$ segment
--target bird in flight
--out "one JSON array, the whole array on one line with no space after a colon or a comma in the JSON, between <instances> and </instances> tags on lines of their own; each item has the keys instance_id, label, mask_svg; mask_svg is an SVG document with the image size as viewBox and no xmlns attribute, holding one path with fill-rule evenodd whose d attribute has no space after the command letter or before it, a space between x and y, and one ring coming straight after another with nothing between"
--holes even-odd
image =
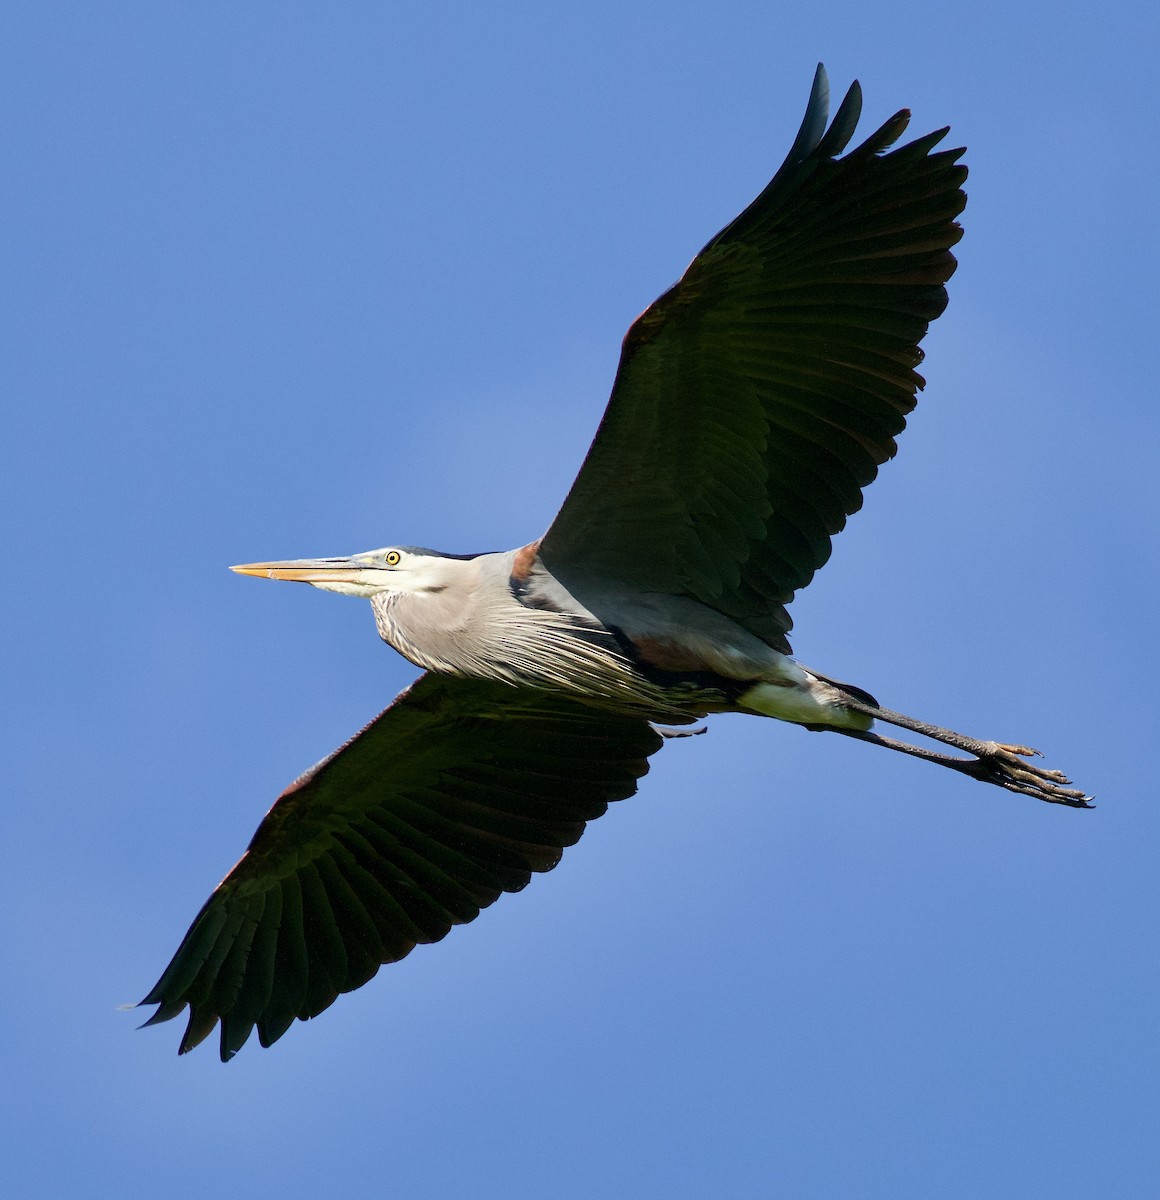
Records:
<instances>
[{"instance_id":1,"label":"bird in flight","mask_svg":"<svg viewBox=\"0 0 1160 1200\"><path fill-rule=\"evenodd\" d=\"M904 109L847 154L862 104L854 82L830 124L827 76L819 64L804 121L785 162L753 203L704 247L685 272L627 331L609 403L586 459L556 518L542 538L509 552L454 555L401 544L345 557L254 563L233 570L370 599L379 635L425 673L352 740L289 786L265 816L244 855L207 900L145 1004L158 1006L147 1025L190 1012L179 1052L191 1050L220 1024L220 1055L229 1060L255 1029L264 1047L400 958L552 867L610 802L631 796L664 738L713 712L750 712L888 747L1041 801L1086 808L1089 799L1060 772L1034 764L1032 748L970 738L884 708L868 692L803 666L790 657L788 603L811 579L895 443L922 385L920 340L943 309L964 207L962 149L938 150L945 128L893 149L910 121ZM911 731L935 744L914 745L872 730L875 723Z\"/></svg>"}]
</instances>

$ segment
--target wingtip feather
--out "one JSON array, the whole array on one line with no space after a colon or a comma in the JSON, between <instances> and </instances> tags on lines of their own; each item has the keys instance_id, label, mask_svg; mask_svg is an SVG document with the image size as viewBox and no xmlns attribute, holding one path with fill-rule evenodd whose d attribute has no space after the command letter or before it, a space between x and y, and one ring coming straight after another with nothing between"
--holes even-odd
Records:
<instances>
[{"instance_id":1,"label":"wingtip feather","mask_svg":"<svg viewBox=\"0 0 1160 1200\"><path fill-rule=\"evenodd\" d=\"M793 163L800 162L807 158L821 141L827 125L829 110L829 86L828 77L823 63L819 62L815 74L808 103L800 128L786 160Z\"/></svg>"},{"instance_id":2,"label":"wingtip feather","mask_svg":"<svg viewBox=\"0 0 1160 1200\"><path fill-rule=\"evenodd\" d=\"M856 79L850 86L828 130L818 143L814 152L818 158L835 158L841 154L853 136L861 116L862 106L862 91L859 83Z\"/></svg>"}]
</instances>

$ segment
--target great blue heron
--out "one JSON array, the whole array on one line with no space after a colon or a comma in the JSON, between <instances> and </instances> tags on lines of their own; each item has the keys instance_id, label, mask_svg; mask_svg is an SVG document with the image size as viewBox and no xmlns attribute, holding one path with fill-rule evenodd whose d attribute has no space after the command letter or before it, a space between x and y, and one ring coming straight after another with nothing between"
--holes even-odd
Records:
<instances>
[{"instance_id":1,"label":"great blue heron","mask_svg":"<svg viewBox=\"0 0 1160 1200\"><path fill-rule=\"evenodd\" d=\"M859 117L862 94L854 82L828 129L828 84L819 65L803 124L785 162L758 198L699 253L681 279L631 324L608 407L583 467L544 538L512 551L460 556L400 545L345 557L250 564L233 570L369 598L381 638L427 672L349 743L287 788L261 823L246 853L209 898L145 1004L159 1005L148 1025L190 1009L183 1054L221 1024L221 1057L231 1058L256 1026L265 1046L421 943L436 941L538 871L549 871L609 802L631 795L663 737L657 723L680 726L722 710L765 715L898 750L1040 800L1082 808L1089 800L1060 773L1030 763L1031 748L973 739L884 709L865 691L804 667L789 657L787 602L828 558L832 541L887 458L921 387L919 342L945 305L966 175L958 150L934 151L946 128L890 151L909 123L904 109L843 158ZM870 731L875 719L923 735L964 754L911 745Z\"/></svg>"}]
</instances>

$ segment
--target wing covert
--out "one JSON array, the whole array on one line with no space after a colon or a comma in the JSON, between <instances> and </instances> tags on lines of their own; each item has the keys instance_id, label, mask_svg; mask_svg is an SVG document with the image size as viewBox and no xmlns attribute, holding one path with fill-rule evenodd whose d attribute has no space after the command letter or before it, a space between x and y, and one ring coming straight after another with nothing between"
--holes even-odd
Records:
<instances>
[{"instance_id":1,"label":"wing covert","mask_svg":"<svg viewBox=\"0 0 1160 1200\"><path fill-rule=\"evenodd\" d=\"M947 302L944 284L957 266L950 250L962 234L955 218L964 208L962 150L934 151L946 129L890 151L910 121L905 109L842 158L860 114L861 92L855 82L827 131L828 85L820 65L806 115L789 157L757 199L702 249L680 280L634 321L626 336L609 404L582 468L539 550L548 568L567 585L595 575L638 590L689 596L726 614L781 650L792 623L784 607L829 556L832 538L862 503L862 491L889 457L922 385L919 342Z\"/></svg>"},{"instance_id":2,"label":"wing covert","mask_svg":"<svg viewBox=\"0 0 1160 1200\"><path fill-rule=\"evenodd\" d=\"M350 742L292 784L264 817L245 854L208 899L164 973L142 1003L159 1005L148 1025L191 1011L179 1052L191 1050L221 1023L221 1058L232 1058L255 1027L267 1047L297 1019L310 1019L420 943L437 941L500 896L524 888L533 873L550 870L609 802L632 795L662 739L645 720L603 712L560 696L488 681L425 675Z\"/></svg>"}]
</instances>

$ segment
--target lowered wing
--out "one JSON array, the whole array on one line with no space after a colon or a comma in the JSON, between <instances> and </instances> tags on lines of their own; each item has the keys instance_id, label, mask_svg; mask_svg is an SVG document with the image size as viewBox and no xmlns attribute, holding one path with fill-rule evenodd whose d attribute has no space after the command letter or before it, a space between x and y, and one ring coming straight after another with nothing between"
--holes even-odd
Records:
<instances>
[{"instance_id":1,"label":"lowered wing","mask_svg":"<svg viewBox=\"0 0 1160 1200\"><path fill-rule=\"evenodd\" d=\"M160 1006L147 1024L168 1020L189 1008L189 1021L179 1049L185 1054L221 1025L220 1057L232 1058L256 1026L261 1044L269 1046L297 1019L310 1019L420 943L435 942L506 892L521 891L533 872L549 871L609 802L631 796L662 739L644 719L610 714L555 695L496 682L424 675L362 732L287 789L262 821L247 851L203 906L168 967L143 1002Z\"/></svg>"}]
</instances>

